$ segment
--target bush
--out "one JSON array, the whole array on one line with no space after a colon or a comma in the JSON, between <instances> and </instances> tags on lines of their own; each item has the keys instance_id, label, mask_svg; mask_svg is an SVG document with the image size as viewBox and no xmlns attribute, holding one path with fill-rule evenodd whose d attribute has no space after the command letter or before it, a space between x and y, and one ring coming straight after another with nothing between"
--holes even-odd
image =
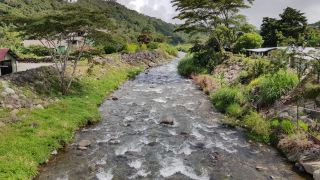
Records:
<instances>
[{"instance_id":1,"label":"bush","mask_svg":"<svg viewBox=\"0 0 320 180\"><path fill-rule=\"evenodd\" d=\"M148 49L147 45L145 44L141 44L140 49L142 51L147 51Z\"/></svg>"},{"instance_id":2,"label":"bush","mask_svg":"<svg viewBox=\"0 0 320 180\"><path fill-rule=\"evenodd\" d=\"M43 46L37 45L33 45L22 49L22 53L26 55L31 54L31 55L42 56L49 56L51 54L51 50L48 48Z\"/></svg>"},{"instance_id":3,"label":"bush","mask_svg":"<svg viewBox=\"0 0 320 180\"><path fill-rule=\"evenodd\" d=\"M293 89L298 83L298 78L296 74L290 71L285 71L281 70L274 74L268 74L261 77L251 82L249 86L248 86L251 91L251 94L253 99L260 107L262 106L266 106L272 104L278 99L289 91Z\"/></svg>"},{"instance_id":4,"label":"bush","mask_svg":"<svg viewBox=\"0 0 320 180\"><path fill-rule=\"evenodd\" d=\"M299 126L302 130L307 131L308 131L309 127L308 124L307 124L304 122L299 120L298 123Z\"/></svg>"},{"instance_id":5,"label":"bush","mask_svg":"<svg viewBox=\"0 0 320 180\"><path fill-rule=\"evenodd\" d=\"M262 36L261 37L258 33L254 33L255 32L251 33L246 33L239 37L239 38L236 43L235 48L236 52L238 52L242 51L246 49L260 48L264 42Z\"/></svg>"},{"instance_id":6,"label":"bush","mask_svg":"<svg viewBox=\"0 0 320 180\"><path fill-rule=\"evenodd\" d=\"M293 134L295 129L295 127L293 123L289 120L283 120L281 123L281 127L282 131L286 134Z\"/></svg>"},{"instance_id":7,"label":"bush","mask_svg":"<svg viewBox=\"0 0 320 180\"><path fill-rule=\"evenodd\" d=\"M180 51L185 52L189 52L193 45L189 44L180 44L176 46L177 50Z\"/></svg>"},{"instance_id":8,"label":"bush","mask_svg":"<svg viewBox=\"0 0 320 180\"><path fill-rule=\"evenodd\" d=\"M163 50L167 53L172 56L178 56L178 51L174 46L164 43L160 43L159 46L159 48Z\"/></svg>"},{"instance_id":9,"label":"bush","mask_svg":"<svg viewBox=\"0 0 320 180\"><path fill-rule=\"evenodd\" d=\"M197 63L192 55L189 55L187 56L179 62L178 69L178 73L183 76L185 77L189 77L194 74L207 73L207 69L206 68L201 66Z\"/></svg>"},{"instance_id":10,"label":"bush","mask_svg":"<svg viewBox=\"0 0 320 180\"><path fill-rule=\"evenodd\" d=\"M215 93L211 95L211 100L214 106L221 112L226 112L227 108L231 105L234 104L238 104L240 105L244 103L245 99L244 95L243 94L238 88L224 87L223 87Z\"/></svg>"},{"instance_id":11,"label":"bush","mask_svg":"<svg viewBox=\"0 0 320 180\"><path fill-rule=\"evenodd\" d=\"M229 105L226 110L226 113L232 117L237 118L241 117L244 113L244 109L238 104L236 103L232 103L234 104Z\"/></svg>"},{"instance_id":12,"label":"bush","mask_svg":"<svg viewBox=\"0 0 320 180\"><path fill-rule=\"evenodd\" d=\"M147 45L148 49L149 49L153 50L158 49L159 46L158 43L154 42L152 42Z\"/></svg>"},{"instance_id":13,"label":"bush","mask_svg":"<svg viewBox=\"0 0 320 180\"><path fill-rule=\"evenodd\" d=\"M320 93L320 84L316 84L308 83L305 85L305 97L309 99L314 99L318 97Z\"/></svg>"},{"instance_id":14,"label":"bush","mask_svg":"<svg viewBox=\"0 0 320 180\"><path fill-rule=\"evenodd\" d=\"M246 58L244 61L243 66L246 67L246 71L245 69L246 74L244 75L246 75L243 80L246 82L247 82L262 75L263 74L269 73L269 72L271 65L270 60L269 60L262 58L254 59L250 58Z\"/></svg>"},{"instance_id":15,"label":"bush","mask_svg":"<svg viewBox=\"0 0 320 180\"><path fill-rule=\"evenodd\" d=\"M267 121L263 118L256 112L251 112L246 116L245 116L244 120L243 120L246 127L247 127L255 134L263 136L269 136L271 131L270 129L270 125L268 121Z\"/></svg>"},{"instance_id":16,"label":"bush","mask_svg":"<svg viewBox=\"0 0 320 180\"><path fill-rule=\"evenodd\" d=\"M139 45L135 43L129 43L131 44L127 44L125 50L126 53L136 53L139 49Z\"/></svg>"}]
</instances>

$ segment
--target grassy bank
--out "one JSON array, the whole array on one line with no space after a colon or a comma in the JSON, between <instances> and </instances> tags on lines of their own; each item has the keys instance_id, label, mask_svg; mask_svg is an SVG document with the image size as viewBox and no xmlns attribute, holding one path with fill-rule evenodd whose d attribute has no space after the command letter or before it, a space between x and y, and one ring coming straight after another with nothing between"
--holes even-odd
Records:
<instances>
[{"instance_id":1,"label":"grassy bank","mask_svg":"<svg viewBox=\"0 0 320 180\"><path fill-rule=\"evenodd\" d=\"M5 126L0 128L0 179L30 179L35 176L39 165L45 162L50 156L51 152L62 147L65 144L71 141L75 132L80 127L99 120L98 106L102 103L105 97L127 80L143 70L143 67L130 66L119 62L116 66L109 65L104 67L104 73L99 78L95 75L86 75L80 77L81 90L75 92L71 95L64 97L60 97L60 101L52 104L47 109L36 109L29 111L18 113L22 120L17 123ZM100 71L103 69L97 69Z\"/></svg>"}]
</instances>

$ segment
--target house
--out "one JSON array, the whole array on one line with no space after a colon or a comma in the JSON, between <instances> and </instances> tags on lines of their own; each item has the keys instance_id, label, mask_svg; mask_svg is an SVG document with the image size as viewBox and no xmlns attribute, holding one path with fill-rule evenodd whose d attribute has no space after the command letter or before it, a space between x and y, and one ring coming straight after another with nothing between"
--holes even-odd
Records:
<instances>
[{"instance_id":1,"label":"house","mask_svg":"<svg viewBox=\"0 0 320 180\"><path fill-rule=\"evenodd\" d=\"M16 72L17 72L17 62L18 56L12 51L10 49L4 48L5 49L0 49L0 75L4 75L9 74Z\"/></svg>"},{"instance_id":2,"label":"house","mask_svg":"<svg viewBox=\"0 0 320 180\"><path fill-rule=\"evenodd\" d=\"M271 51L278 49L277 47L272 47L268 48L264 48L250 49L246 49L246 55L249 56L268 56Z\"/></svg>"}]
</instances>

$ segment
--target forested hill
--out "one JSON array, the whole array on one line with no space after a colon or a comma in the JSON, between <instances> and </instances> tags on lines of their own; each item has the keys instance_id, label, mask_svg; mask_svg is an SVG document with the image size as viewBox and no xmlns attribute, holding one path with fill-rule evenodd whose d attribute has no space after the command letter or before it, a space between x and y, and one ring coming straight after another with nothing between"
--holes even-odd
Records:
<instances>
[{"instance_id":1,"label":"forested hill","mask_svg":"<svg viewBox=\"0 0 320 180\"><path fill-rule=\"evenodd\" d=\"M144 29L150 29L157 36L162 37L169 37L172 43L184 42L184 35L181 33L175 33L174 30L177 27L174 25L152 17L146 16L135 11L127 9L125 6L121 5L114 1L94 0L78 0L77 4L81 4L83 7L87 7L91 9L97 9L106 12L111 20L116 27L114 30L116 34L121 35L125 35L124 39L125 38L131 40L135 39L140 32ZM61 7L66 4L66 0L0 0L0 14L14 14L31 15L35 13L44 13L47 11L59 9Z\"/></svg>"}]
</instances>

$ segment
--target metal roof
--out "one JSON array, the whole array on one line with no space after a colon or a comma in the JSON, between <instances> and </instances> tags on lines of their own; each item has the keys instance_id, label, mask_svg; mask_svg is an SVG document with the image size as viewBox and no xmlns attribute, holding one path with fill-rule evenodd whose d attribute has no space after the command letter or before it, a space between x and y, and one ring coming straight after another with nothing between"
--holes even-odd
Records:
<instances>
[{"instance_id":1,"label":"metal roof","mask_svg":"<svg viewBox=\"0 0 320 180\"><path fill-rule=\"evenodd\" d=\"M246 49L246 51L256 52L260 53L258 52L266 52L277 49L277 47L272 47L270 48L264 48L250 49Z\"/></svg>"},{"instance_id":2,"label":"metal roof","mask_svg":"<svg viewBox=\"0 0 320 180\"><path fill-rule=\"evenodd\" d=\"M4 48L0 49L0 61L3 61L5 58L7 54L9 54L15 58L19 58L18 57L14 52L7 48Z\"/></svg>"},{"instance_id":3,"label":"metal roof","mask_svg":"<svg viewBox=\"0 0 320 180\"><path fill-rule=\"evenodd\" d=\"M9 51L9 49L7 48L3 48L5 49L0 49L0 61L4 60Z\"/></svg>"}]
</instances>

